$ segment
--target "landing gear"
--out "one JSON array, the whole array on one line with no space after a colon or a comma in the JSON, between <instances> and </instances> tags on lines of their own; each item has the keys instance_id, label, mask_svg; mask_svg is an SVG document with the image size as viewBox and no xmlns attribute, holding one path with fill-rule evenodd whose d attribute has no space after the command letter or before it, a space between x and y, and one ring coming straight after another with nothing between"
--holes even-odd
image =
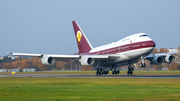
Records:
<instances>
[{"instance_id":1,"label":"landing gear","mask_svg":"<svg viewBox=\"0 0 180 101\"><path fill-rule=\"evenodd\" d=\"M98 68L97 67L96 76L100 75L98 76L100 76L104 74L105 74L105 75L109 73L109 71L107 70L105 70L101 68L100 69Z\"/></svg>"},{"instance_id":2,"label":"landing gear","mask_svg":"<svg viewBox=\"0 0 180 101\"><path fill-rule=\"evenodd\" d=\"M127 71L127 75L132 75L134 73L131 71Z\"/></svg>"},{"instance_id":3,"label":"landing gear","mask_svg":"<svg viewBox=\"0 0 180 101\"><path fill-rule=\"evenodd\" d=\"M107 70L103 70L102 72L102 76L104 73L105 75L109 73L109 71Z\"/></svg>"},{"instance_id":4,"label":"landing gear","mask_svg":"<svg viewBox=\"0 0 180 101\"><path fill-rule=\"evenodd\" d=\"M146 67L146 65L144 61L145 57L143 56L141 56L141 59L142 63L140 63L140 67Z\"/></svg>"},{"instance_id":5,"label":"landing gear","mask_svg":"<svg viewBox=\"0 0 180 101\"><path fill-rule=\"evenodd\" d=\"M146 67L146 64L144 63L145 64L141 63L140 62L140 67Z\"/></svg>"},{"instance_id":6,"label":"landing gear","mask_svg":"<svg viewBox=\"0 0 180 101\"><path fill-rule=\"evenodd\" d=\"M101 73L99 72L99 68L97 68L96 75L97 77L99 75L100 77Z\"/></svg>"},{"instance_id":7,"label":"landing gear","mask_svg":"<svg viewBox=\"0 0 180 101\"><path fill-rule=\"evenodd\" d=\"M112 75L116 74L116 75L120 73L120 71L118 70L114 70L113 72L112 70Z\"/></svg>"},{"instance_id":8,"label":"landing gear","mask_svg":"<svg viewBox=\"0 0 180 101\"><path fill-rule=\"evenodd\" d=\"M97 67L96 76L100 75L99 76L108 74L110 72L107 70L102 69L104 68L98 68ZM116 70L116 66L112 65L111 70L112 70L112 74L115 75L116 73L116 75L120 73L120 70Z\"/></svg>"},{"instance_id":9,"label":"landing gear","mask_svg":"<svg viewBox=\"0 0 180 101\"><path fill-rule=\"evenodd\" d=\"M116 75L120 73L120 71L115 69L117 68L112 66L114 65L112 65L111 71L113 68L112 75L116 74Z\"/></svg>"},{"instance_id":10,"label":"landing gear","mask_svg":"<svg viewBox=\"0 0 180 101\"><path fill-rule=\"evenodd\" d=\"M132 75L134 70L133 66L132 68L130 63L128 67L127 75Z\"/></svg>"}]
</instances>

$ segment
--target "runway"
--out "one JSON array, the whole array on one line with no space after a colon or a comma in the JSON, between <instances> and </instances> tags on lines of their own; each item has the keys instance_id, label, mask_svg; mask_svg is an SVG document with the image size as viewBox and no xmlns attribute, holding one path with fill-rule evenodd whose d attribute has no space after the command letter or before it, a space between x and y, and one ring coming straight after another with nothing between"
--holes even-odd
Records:
<instances>
[{"instance_id":1,"label":"runway","mask_svg":"<svg viewBox=\"0 0 180 101\"><path fill-rule=\"evenodd\" d=\"M161 78L168 79L166 78L170 79L168 78L176 79L180 79L180 75L104 75L100 76L90 75L70 75L54 74L1 74L0 77L71 77L86 78Z\"/></svg>"}]
</instances>

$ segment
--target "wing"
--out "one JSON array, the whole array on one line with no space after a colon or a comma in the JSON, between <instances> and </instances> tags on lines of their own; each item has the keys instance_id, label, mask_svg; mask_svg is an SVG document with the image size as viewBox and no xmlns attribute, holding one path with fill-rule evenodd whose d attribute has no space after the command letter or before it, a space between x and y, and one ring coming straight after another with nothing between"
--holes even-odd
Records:
<instances>
[{"instance_id":1,"label":"wing","mask_svg":"<svg viewBox=\"0 0 180 101\"><path fill-rule=\"evenodd\" d=\"M147 58L150 62L150 64L155 64L156 65L164 63L173 63L175 61L175 57L172 55L178 53L176 52L167 52L165 53L151 54L147 56L146 55L146 60Z\"/></svg>"},{"instance_id":2,"label":"wing","mask_svg":"<svg viewBox=\"0 0 180 101\"><path fill-rule=\"evenodd\" d=\"M37 54L21 53L12 53L11 54L10 52L6 54L10 54L16 56L20 56L33 57L37 57L41 58L42 63L45 64L52 64L56 61L62 61L69 62L69 60L73 60L75 62L73 63L84 65L93 65L88 63L88 59L92 60L93 59L95 61L110 61L120 58L120 55L113 55L115 54L109 55L111 54L107 55L62 55L46 54Z\"/></svg>"},{"instance_id":3,"label":"wing","mask_svg":"<svg viewBox=\"0 0 180 101\"><path fill-rule=\"evenodd\" d=\"M115 60L119 59L119 57L120 59L122 55L116 54L114 54L110 55L112 54L109 54L105 55L82 55L80 59L81 60L79 60L81 65L89 66L93 66L96 67L105 65L115 63Z\"/></svg>"},{"instance_id":4,"label":"wing","mask_svg":"<svg viewBox=\"0 0 180 101\"><path fill-rule=\"evenodd\" d=\"M151 54L147 56L146 55L146 59L149 59L157 57L167 57L165 56L176 54L178 52L173 51L175 52L171 52L161 53L155 54Z\"/></svg>"},{"instance_id":5,"label":"wing","mask_svg":"<svg viewBox=\"0 0 180 101\"><path fill-rule=\"evenodd\" d=\"M8 54L16 56L21 56L34 57L41 57L43 55L41 54L35 54L23 53L14 53L8 52L10 53L6 53Z\"/></svg>"},{"instance_id":6,"label":"wing","mask_svg":"<svg viewBox=\"0 0 180 101\"><path fill-rule=\"evenodd\" d=\"M78 55L61 55L47 54L36 54L22 53L14 53L9 52L9 53L6 54L10 54L15 56L19 56L32 57L37 57L41 58L42 62L44 58L45 59L52 58L55 59L57 61L63 61L67 62L71 59L73 59L77 60L81 57Z\"/></svg>"}]
</instances>

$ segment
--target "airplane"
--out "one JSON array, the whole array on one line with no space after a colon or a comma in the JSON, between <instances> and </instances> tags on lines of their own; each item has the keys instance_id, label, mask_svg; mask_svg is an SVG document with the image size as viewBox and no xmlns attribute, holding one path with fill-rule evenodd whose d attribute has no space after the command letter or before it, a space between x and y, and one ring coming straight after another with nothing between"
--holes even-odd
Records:
<instances>
[{"instance_id":1,"label":"airplane","mask_svg":"<svg viewBox=\"0 0 180 101\"><path fill-rule=\"evenodd\" d=\"M171 52L155 54L151 54L151 53L154 49L156 45L155 43L147 34L143 33L139 33L128 36L116 42L115 42L94 48L93 47L80 27L76 21L72 21L73 26L75 34L77 45L79 50L79 54L75 55L64 55L44 54L39 54L19 53L15 53L9 52L8 54L14 55L17 56L22 56L39 57L41 58L42 64L49 65L51 65L55 63L55 61L68 61L73 58L74 62L74 63L79 64L85 66L92 66L97 67L96 76L105 74L105 75L109 73L109 70L105 70L104 67L106 67L111 68L113 76L115 73L116 75L120 73L120 71L116 69L116 67L124 65L128 65L128 68L127 75L132 75L135 68L131 67L131 64L136 63L141 60L140 67L146 67L146 65L144 61L146 59L150 61L150 64L157 65L164 63L172 63L175 61L175 57L172 55L176 53L177 52Z\"/></svg>"}]
</instances>

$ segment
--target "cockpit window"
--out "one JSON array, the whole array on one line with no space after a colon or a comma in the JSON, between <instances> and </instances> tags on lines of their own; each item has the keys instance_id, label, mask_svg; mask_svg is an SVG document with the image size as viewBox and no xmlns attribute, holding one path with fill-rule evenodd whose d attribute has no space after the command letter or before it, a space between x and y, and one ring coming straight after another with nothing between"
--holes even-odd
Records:
<instances>
[{"instance_id":1,"label":"cockpit window","mask_svg":"<svg viewBox=\"0 0 180 101\"><path fill-rule=\"evenodd\" d=\"M147 35L140 35L140 37L145 37L149 35Z\"/></svg>"}]
</instances>

